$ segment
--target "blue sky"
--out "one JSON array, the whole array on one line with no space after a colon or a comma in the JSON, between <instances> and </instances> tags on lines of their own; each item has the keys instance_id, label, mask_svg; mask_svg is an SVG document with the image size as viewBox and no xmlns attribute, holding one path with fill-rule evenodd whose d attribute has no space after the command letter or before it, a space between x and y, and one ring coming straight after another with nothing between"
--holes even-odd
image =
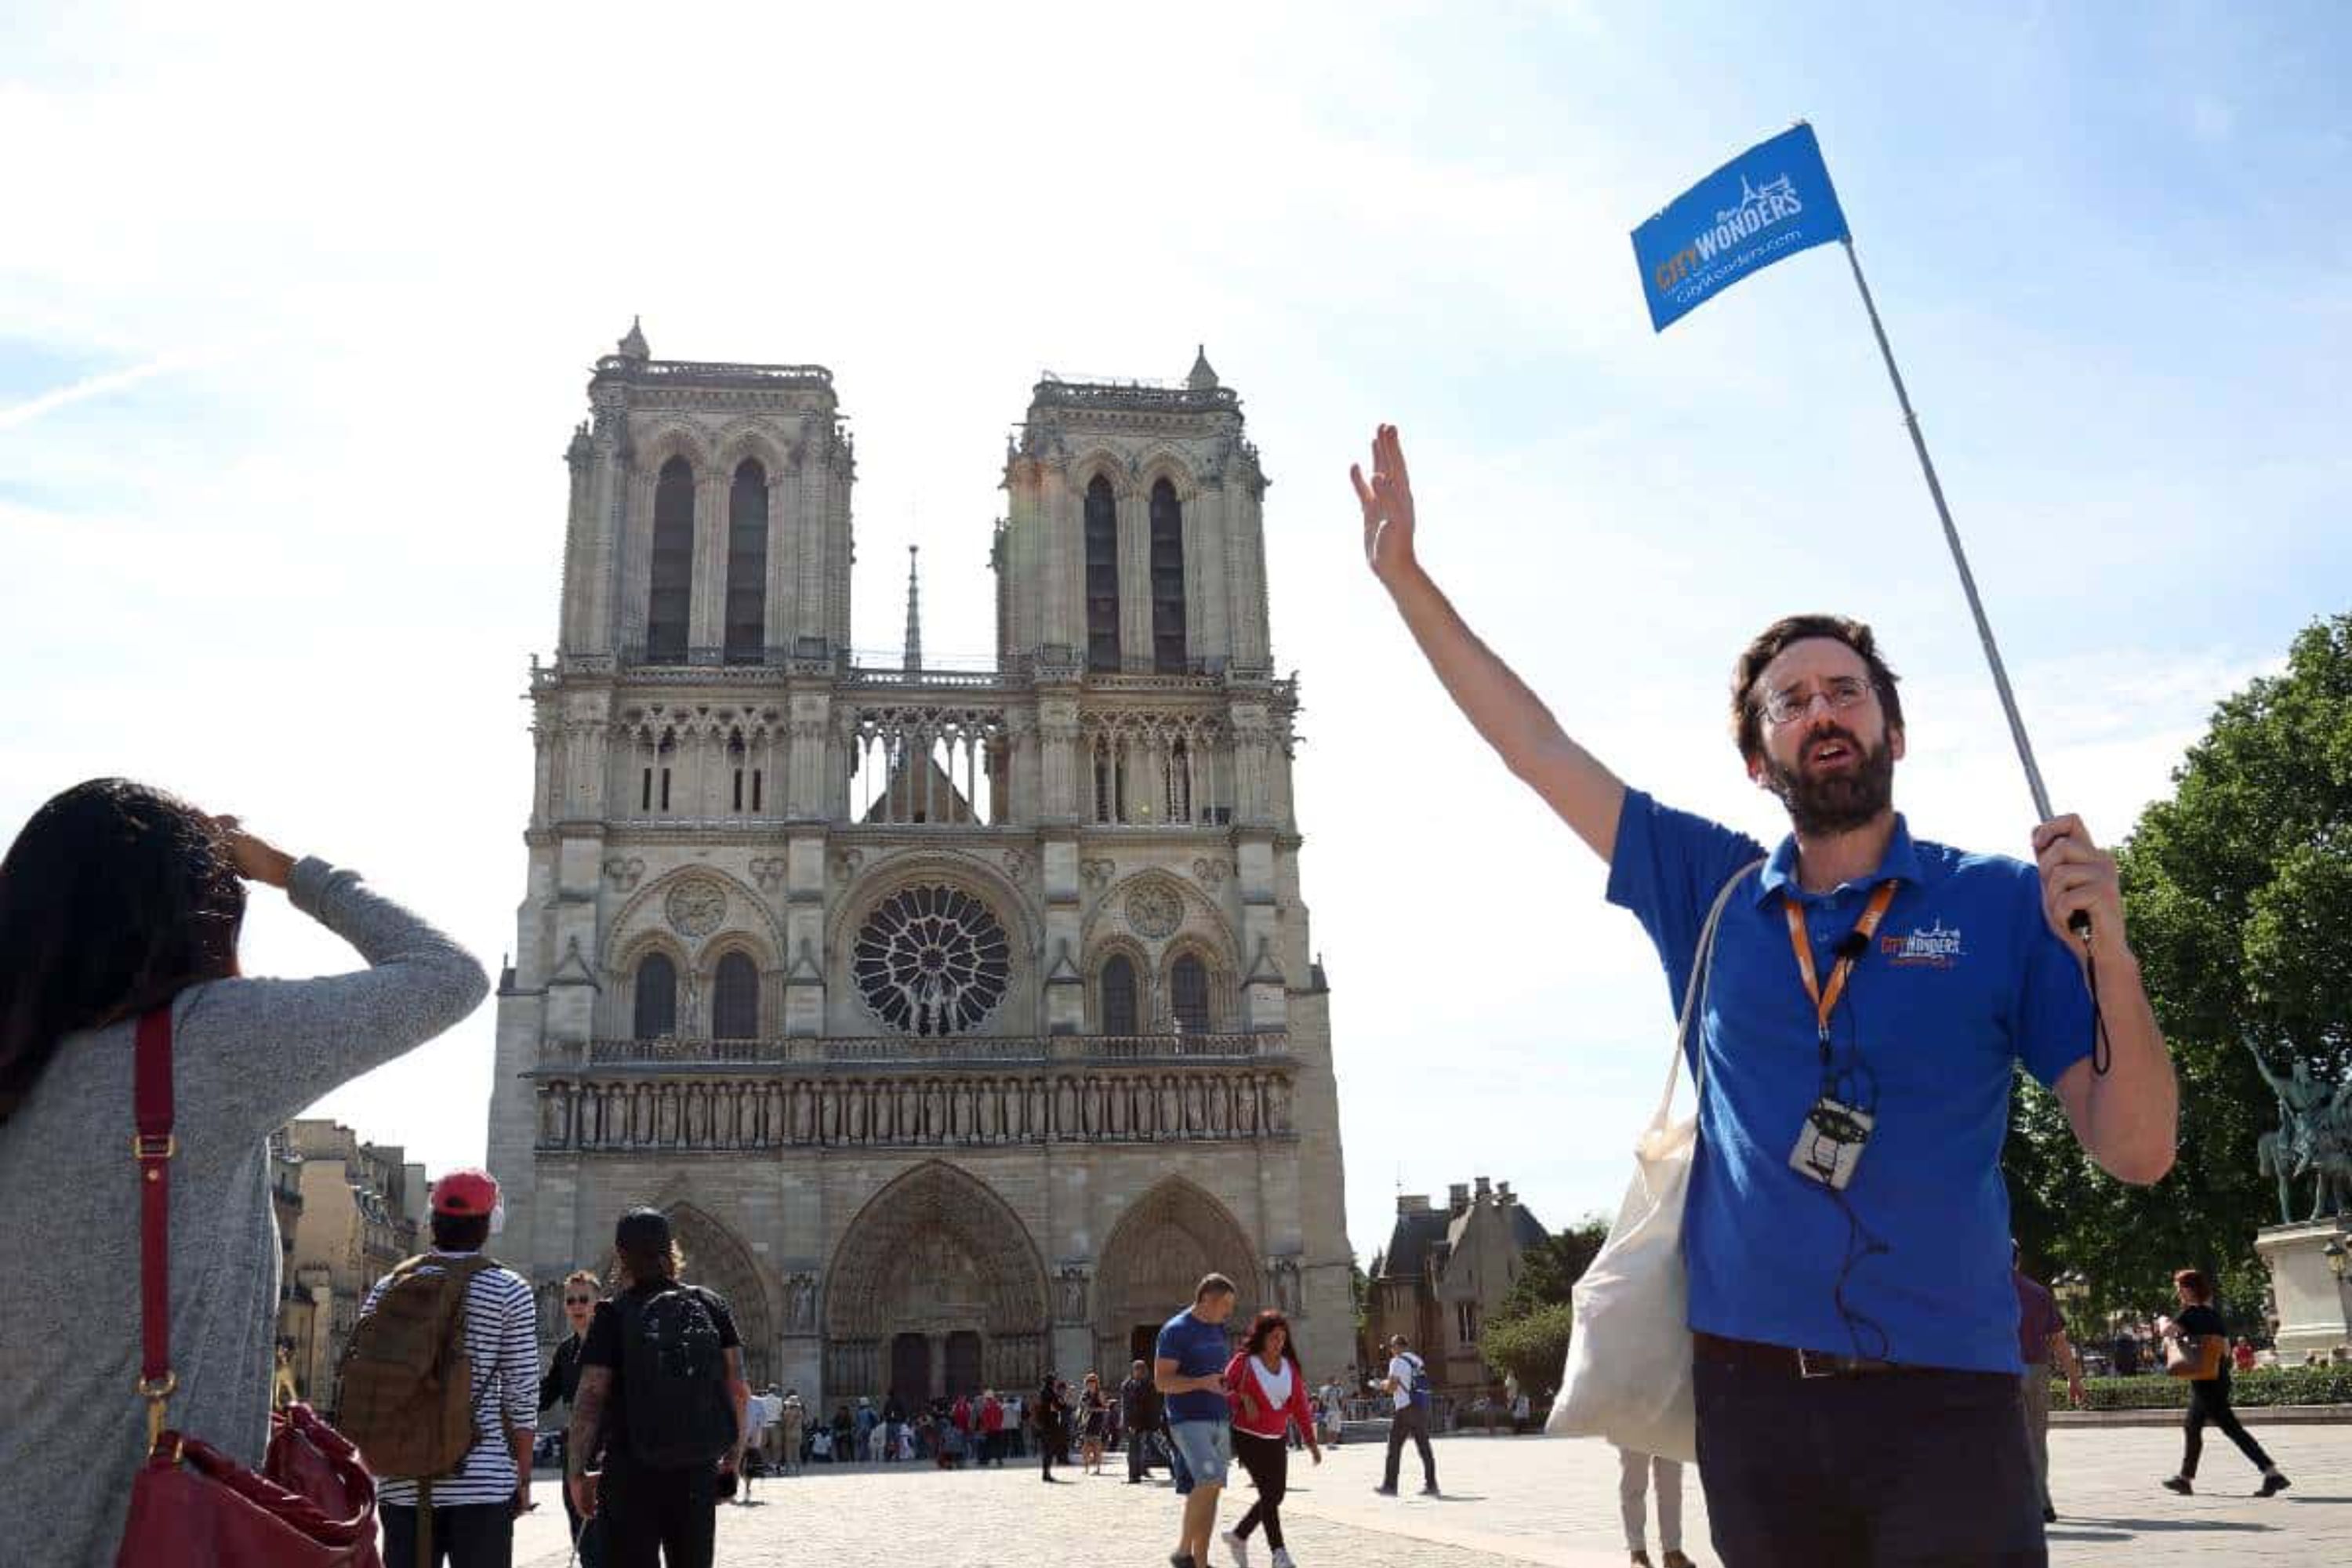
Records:
<instances>
[{"instance_id":1,"label":"blue sky","mask_svg":"<svg viewBox=\"0 0 2352 1568\"><path fill-rule=\"evenodd\" d=\"M898 638L903 543L923 543L927 649L978 655L991 647L985 552L1003 440L1039 371L1179 376L1203 341L1265 452L1277 659L1303 678L1305 889L1333 984L1352 1241L1366 1256L1384 1239L1393 1196L1484 1173L1512 1181L1551 1225L1610 1205L1664 1052L1664 984L1631 921L1600 904L1600 870L1454 717L1360 566L1345 469L1377 419L1403 426L1423 498L1425 557L1475 624L1629 780L1769 837L1780 827L1722 736L1720 681L1739 642L1781 612L1835 607L1875 621L1907 683L1914 743L1897 794L1925 836L2015 849L2031 816L1951 572L1842 258L1808 252L1653 335L1626 232L1711 168L1799 116L1815 123L2058 796L2118 838L2221 696L2264 668L2352 584L2341 367L2352 348L2352 25L2340 6L1326 5L674 8L499 8L449 32L416 14L352 20L320 7L16 6L0 27L0 142L22 149L0 260L0 622L10 628L0 824L91 773L147 775L374 876L494 957L511 944L529 775L524 669L552 640L566 441L590 363L639 311L659 354L829 364L859 437L857 640L882 650ZM324 1109L442 1167L480 1152L491 1013L338 1095ZM265 903L248 941L256 970L341 967L339 945Z\"/></svg>"}]
</instances>

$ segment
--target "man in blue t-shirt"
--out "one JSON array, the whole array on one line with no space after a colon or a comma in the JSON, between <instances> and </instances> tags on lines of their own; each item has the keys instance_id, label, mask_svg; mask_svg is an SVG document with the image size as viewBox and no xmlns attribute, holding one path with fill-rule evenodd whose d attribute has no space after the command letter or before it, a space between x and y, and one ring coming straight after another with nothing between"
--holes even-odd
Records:
<instances>
[{"instance_id":1,"label":"man in blue t-shirt","mask_svg":"<svg viewBox=\"0 0 2352 1568\"><path fill-rule=\"evenodd\" d=\"M1166 1321L1159 1333L1155 1349L1154 1383L1165 1398L1171 1441L1193 1485L1183 1500L1180 1541L1170 1559L1171 1568L1205 1568L1217 1505L1232 1455L1229 1408L1223 1374L1232 1352L1223 1325L1234 1310L1238 1291L1230 1278L1213 1272L1200 1280L1192 1305Z\"/></svg>"},{"instance_id":2,"label":"man in blue t-shirt","mask_svg":"<svg viewBox=\"0 0 2352 1568\"><path fill-rule=\"evenodd\" d=\"M1737 661L1730 691L1732 730L1749 779L1785 806L1792 830L1775 848L1631 789L1569 737L1546 706L1471 631L1416 561L1412 497L1397 432L1381 427L1370 479L1355 469L1368 562L1447 689L1480 733L1610 867L1608 898L1639 918L1659 952L1675 1001L1685 995L1709 909L1724 909L1691 1044L1705 1081L1685 1226L1701 1470L1716 1545L1729 1563L2042 1560L2041 1503L2021 1436L2020 1360L2000 1152L2017 1065L2056 1094L2085 1151L2121 1181L2152 1184L2171 1166L2178 1127L2178 1087L2126 938L2116 865L2072 816L2033 830L2034 865L1916 840L1892 805L1893 773L1906 742L1896 681L1864 625L1827 615L1788 617L1759 635ZM2090 918L2087 942L2068 934L2076 914ZM2093 1063L2096 1017L2108 1063Z\"/></svg>"}]
</instances>

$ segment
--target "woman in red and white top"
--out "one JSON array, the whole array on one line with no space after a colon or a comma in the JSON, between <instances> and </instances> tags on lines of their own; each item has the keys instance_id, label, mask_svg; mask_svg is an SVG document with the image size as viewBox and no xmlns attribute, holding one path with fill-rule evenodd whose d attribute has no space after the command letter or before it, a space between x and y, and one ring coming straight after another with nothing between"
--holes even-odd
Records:
<instances>
[{"instance_id":1,"label":"woman in red and white top","mask_svg":"<svg viewBox=\"0 0 2352 1568\"><path fill-rule=\"evenodd\" d=\"M1294 1568L1284 1542L1278 1510L1286 1488L1286 1427L1295 1420L1317 1465L1322 1460L1303 1371L1293 1345L1288 1321L1280 1311L1269 1309L1257 1314L1240 1351L1229 1363L1223 1373L1232 1415L1234 1455L1254 1480L1257 1499L1234 1529L1222 1536L1237 1568L1247 1568L1248 1537L1262 1523L1273 1554L1273 1568Z\"/></svg>"}]
</instances>

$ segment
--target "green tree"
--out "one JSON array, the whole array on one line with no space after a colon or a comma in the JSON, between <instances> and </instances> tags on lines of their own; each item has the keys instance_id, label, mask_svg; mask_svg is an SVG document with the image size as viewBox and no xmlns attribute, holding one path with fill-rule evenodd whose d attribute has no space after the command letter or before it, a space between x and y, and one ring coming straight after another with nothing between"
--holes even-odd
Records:
<instances>
[{"instance_id":1,"label":"green tree","mask_svg":"<svg viewBox=\"0 0 2352 1568\"><path fill-rule=\"evenodd\" d=\"M1559 1379L1572 1322L1571 1290L1607 1237L1607 1221L1594 1215L1528 1247L1520 1254L1517 1277L1496 1315L1481 1328L1478 1347L1482 1360L1492 1369L1516 1376L1530 1394L1551 1390Z\"/></svg>"},{"instance_id":2,"label":"green tree","mask_svg":"<svg viewBox=\"0 0 2352 1568\"><path fill-rule=\"evenodd\" d=\"M1594 1215L1578 1224L1526 1248L1519 1258L1517 1275L1496 1316L1497 1322L1529 1315L1546 1306L1566 1306L1570 1302L1572 1288L1597 1254L1607 1235L1607 1221Z\"/></svg>"},{"instance_id":3,"label":"green tree","mask_svg":"<svg viewBox=\"0 0 2352 1568\"><path fill-rule=\"evenodd\" d=\"M1556 1388L1563 1368L1571 1328L1572 1307L1566 1301L1543 1305L1521 1315L1496 1319L1482 1327L1478 1350L1487 1366L1514 1375L1531 1397L1540 1397Z\"/></svg>"},{"instance_id":4,"label":"green tree","mask_svg":"<svg viewBox=\"0 0 2352 1568\"><path fill-rule=\"evenodd\" d=\"M2208 732L2174 773L2174 796L2150 806L2119 853L2131 938L2181 1082L2181 1139L2175 1170L2151 1192L2127 1188L2099 1174L2079 1151L2053 1097L2030 1089L2019 1094L2006 1160L2019 1234L2032 1270L2078 1279L2093 1311L2164 1307L2172 1268L2194 1263L2215 1273L2232 1327L2253 1327L2265 1277L2251 1246L2257 1227L2279 1220L2276 1184L2256 1170L2256 1139L2277 1122L2275 1100L2254 1069L2249 1045L2283 1074L2297 1060L2335 1082L2352 1068L2352 614L2313 624L2294 639L2284 674L2258 679L2219 705Z\"/></svg>"}]
</instances>

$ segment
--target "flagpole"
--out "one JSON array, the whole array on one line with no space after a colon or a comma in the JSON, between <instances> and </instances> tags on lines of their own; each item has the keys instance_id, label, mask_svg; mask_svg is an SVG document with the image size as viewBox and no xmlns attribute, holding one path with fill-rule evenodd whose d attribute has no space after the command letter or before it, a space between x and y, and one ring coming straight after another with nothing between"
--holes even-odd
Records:
<instances>
[{"instance_id":1,"label":"flagpole","mask_svg":"<svg viewBox=\"0 0 2352 1568\"><path fill-rule=\"evenodd\" d=\"M2054 814L1970 568L1923 437L1849 234L1842 241L1938 516L2001 701L2040 821L2050 821Z\"/></svg>"}]
</instances>

